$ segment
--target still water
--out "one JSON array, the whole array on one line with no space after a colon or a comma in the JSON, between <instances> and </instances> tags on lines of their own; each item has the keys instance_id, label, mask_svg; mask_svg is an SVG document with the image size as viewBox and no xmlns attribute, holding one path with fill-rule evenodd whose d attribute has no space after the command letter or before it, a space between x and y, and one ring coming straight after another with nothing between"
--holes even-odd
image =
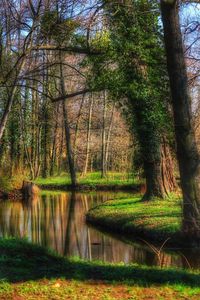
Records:
<instances>
[{"instance_id":1,"label":"still water","mask_svg":"<svg viewBox=\"0 0 200 300\"><path fill-rule=\"evenodd\" d=\"M159 265L159 259L149 247L141 244L130 242L125 242L115 237L103 233L89 226L85 222L85 214L88 209L101 203L106 200L131 197L131 194L118 192L103 192L81 193L43 192L31 201L17 202L8 201L0 202L0 236L3 237L7 236L26 237L31 241L53 249L60 254L67 256L77 256L84 259L93 260L99 260L111 262L115 262L134 263L152 265ZM163 266L189 267L196 268L200 268L200 249L191 250L183 249L167 249L161 253L160 259Z\"/></svg>"}]
</instances>

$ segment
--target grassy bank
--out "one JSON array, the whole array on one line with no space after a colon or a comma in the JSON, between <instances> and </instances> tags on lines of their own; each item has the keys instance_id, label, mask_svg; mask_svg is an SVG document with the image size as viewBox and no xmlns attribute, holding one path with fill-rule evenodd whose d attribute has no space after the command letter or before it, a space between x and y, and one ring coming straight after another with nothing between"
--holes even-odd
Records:
<instances>
[{"instance_id":1,"label":"grassy bank","mask_svg":"<svg viewBox=\"0 0 200 300\"><path fill-rule=\"evenodd\" d=\"M67 259L56 255L43 248L29 243L23 240L7 239L0 239L0 299L103 299L101 300L121 299L199 299L200 293L200 276L198 272L193 272L171 269L161 269L135 265L111 264L95 262L82 261L78 259Z\"/></svg>"},{"instance_id":2,"label":"grassy bank","mask_svg":"<svg viewBox=\"0 0 200 300\"><path fill-rule=\"evenodd\" d=\"M19 174L11 178L8 176L7 176L0 174L0 200L3 199L7 199L20 200L22 197L20 190L22 188L22 184L24 179L24 176Z\"/></svg>"},{"instance_id":3,"label":"grassy bank","mask_svg":"<svg viewBox=\"0 0 200 300\"><path fill-rule=\"evenodd\" d=\"M106 178L101 178L100 172L92 172L94 173L89 173L83 177L81 174L78 174L78 185L77 189L83 190L86 189L109 190L116 190L114 189L123 190L138 190L140 187L140 182L131 176L127 174L111 172L108 173ZM48 189L57 189L66 190L71 188L71 183L70 178L68 174L63 174L59 176L44 178L39 178L35 180L35 183L43 188Z\"/></svg>"},{"instance_id":4,"label":"grassy bank","mask_svg":"<svg viewBox=\"0 0 200 300\"><path fill-rule=\"evenodd\" d=\"M19 174L16 175L11 178L0 173L0 190L8 193L16 189L20 189L22 187L23 179L24 181L24 176Z\"/></svg>"},{"instance_id":5,"label":"grassy bank","mask_svg":"<svg viewBox=\"0 0 200 300\"><path fill-rule=\"evenodd\" d=\"M149 202L142 202L141 197L137 196L131 199L121 199L113 201L107 201L100 205L90 210L87 214L87 221L93 224L100 226L109 231L110 229L114 232L125 234L136 237L136 236L162 242L169 238L170 238L168 243L172 243L176 245L182 244L180 229L181 229L181 200L176 197L166 200L157 200Z\"/></svg>"}]
</instances>

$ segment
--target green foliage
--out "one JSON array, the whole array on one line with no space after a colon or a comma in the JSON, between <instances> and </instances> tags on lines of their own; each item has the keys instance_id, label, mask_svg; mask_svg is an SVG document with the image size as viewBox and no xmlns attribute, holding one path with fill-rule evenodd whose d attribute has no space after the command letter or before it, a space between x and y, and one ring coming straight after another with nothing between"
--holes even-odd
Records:
<instances>
[{"instance_id":1,"label":"green foliage","mask_svg":"<svg viewBox=\"0 0 200 300\"><path fill-rule=\"evenodd\" d=\"M76 28L78 27L79 23L76 21L69 18L68 19L64 19L60 18L57 12L58 11L46 11L42 17L41 22L41 33L43 37L50 39L52 39L58 43L59 45L69 41L69 39L73 34Z\"/></svg>"},{"instance_id":2,"label":"green foliage","mask_svg":"<svg viewBox=\"0 0 200 300\"><path fill-rule=\"evenodd\" d=\"M162 81L166 74L166 69L164 53L164 47L162 41L159 37L160 33L160 29L158 26L158 14L151 12L155 5L147 1L138 1L130 5L128 9L123 6L118 7L116 14L111 18L113 26L112 34L114 47L116 52L119 63L119 67L123 75L126 88L129 101L130 123L134 129L140 141L140 146L146 148L154 150L155 151L159 142L159 135L163 130L166 123L166 104L163 100L165 96L166 92L163 88ZM146 143L151 140L151 147ZM114 5L111 10L117 10Z\"/></svg>"},{"instance_id":3,"label":"green foliage","mask_svg":"<svg viewBox=\"0 0 200 300\"><path fill-rule=\"evenodd\" d=\"M101 32L97 32L96 35L95 35L91 38L89 44L90 42L90 47L94 48L96 50L102 50L104 52L109 49L111 42L110 36L110 32L107 30L102 30Z\"/></svg>"},{"instance_id":4,"label":"green foliage","mask_svg":"<svg viewBox=\"0 0 200 300\"><path fill-rule=\"evenodd\" d=\"M105 1L107 11L110 21L109 47L103 52L101 56L94 57L90 57L87 62L91 67L88 79L91 88L98 90L107 89L113 98L118 100L126 98L127 100L123 106L126 119L130 126L130 130L137 136L143 161L147 160L151 161L156 159L160 159L160 153L161 135L168 135L172 130L172 122L168 112L169 96L169 87L162 34L158 19L159 13L158 3L155 1L138 0L140 1L128 1L126 5L114 2Z\"/></svg>"}]
</instances>

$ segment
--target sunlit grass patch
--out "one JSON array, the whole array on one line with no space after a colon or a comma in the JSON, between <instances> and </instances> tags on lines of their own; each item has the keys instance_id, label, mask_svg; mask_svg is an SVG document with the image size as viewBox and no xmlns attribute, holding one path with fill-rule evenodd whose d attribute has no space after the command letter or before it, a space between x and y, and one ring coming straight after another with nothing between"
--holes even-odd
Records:
<instances>
[{"instance_id":1,"label":"sunlit grass patch","mask_svg":"<svg viewBox=\"0 0 200 300\"><path fill-rule=\"evenodd\" d=\"M136 196L131 199L123 199L112 201L107 201L100 205L90 210L87 215L87 220L94 224L102 226L106 229L123 233L141 233L151 238L163 241L167 238L180 233L181 225L182 212L180 200L177 196L166 200L156 200L148 202L142 202L140 196Z\"/></svg>"},{"instance_id":2,"label":"sunlit grass patch","mask_svg":"<svg viewBox=\"0 0 200 300\"><path fill-rule=\"evenodd\" d=\"M130 174L114 172L108 172L107 176L105 178L101 178L101 173L99 172L91 172L93 173L89 173L84 176L81 175L83 174L78 174L78 183L81 185L93 186L100 185L130 185L137 184L140 182L138 180L131 175ZM35 180L35 183L44 186L57 186L57 187L71 184L69 174L64 173L59 176L50 177L46 178L41 178L41 177Z\"/></svg>"}]
</instances>

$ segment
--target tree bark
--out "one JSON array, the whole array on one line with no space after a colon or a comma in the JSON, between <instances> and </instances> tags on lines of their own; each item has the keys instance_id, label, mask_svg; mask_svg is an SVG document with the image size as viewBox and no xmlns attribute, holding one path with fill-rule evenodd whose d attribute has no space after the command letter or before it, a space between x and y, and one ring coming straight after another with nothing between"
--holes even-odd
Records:
<instances>
[{"instance_id":1,"label":"tree bark","mask_svg":"<svg viewBox=\"0 0 200 300\"><path fill-rule=\"evenodd\" d=\"M66 141L67 155L68 161L70 174L71 180L72 185L75 186L77 185L77 180L75 167L73 154L72 149L71 141L71 137L69 125L68 114L66 107L65 101L64 100L62 101L63 113L64 122L65 132ZM61 54L60 55L60 62L61 60L60 67L60 78L61 92L63 96L65 93L65 87L63 71L62 65Z\"/></svg>"},{"instance_id":2,"label":"tree bark","mask_svg":"<svg viewBox=\"0 0 200 300\"><path fill-rule=\"evenodd\" d=\"M106 168L106 172L108 168L108 160L109 150L110 142L111 134L113 123L115 108L115 104L117 103L113 103L111 114L110 122L108 130L106 145L105 150L105 156Z\"/></svg>"},{"instance_id":3,"label":"tree bark","mask_svg":"<svg viewBox=\"0 0 200 300\"><path fill-rule=\"evenodd\" d=\"M177 184L174 173L174 162L172 157L170 148L165 139L163 138L162 144L161 147L161 166L162 180L165 193L168 194L171 192L172 192L176 191L177 187Z\"/></svg>"},{"instance_id":4,"label":"tree bark","mask_svg":"<svg viewBox=\"0 0 200 300\"><path fill-rule=\"evenodd\" d=\"M161 0L161 9L164 32L164 36L166 51L168 71L169 75L172 99L174 118L175 129L177 149L177 156L179 165L181 182L181 186L183 194L183 222L182 229L184 234L191 239L200 239L200 171L199 156L192 122L191 101L188 86L186 67L184 57L183 45L180 27L178 3L177 1Z\"/></svg>"},{"instance_id":5,"label":"tree bark","mask_svg":"<svg viewBox=\"0 0 200 300\"><path fill-rule=\"evenodd\" d=\"M0 142L1 140L7 123L8 117L11 111L13 104L15 96L17 89L17 88L15 85L14 87L9 94L6 106L4 112L0 121Z\"/></svg>"},{"instance_id":6,"label":"tree bark","mask_svg":"<svg viewBox=\"0 0 200 300\"><path fill-rule=\"evenodd\" d=\"M58 163L58 175L60 175L62 168L62 156L64 141L64 120L63 120L61 128L60 144L59 147Z\"/></svg>"},{"instance_id":7,"label":"tree bark","mask_svg":"<svg viewBox=\"0 0 200 300\"><path fill-rule=\"evenodd\" d=\"M66 108L64 100L62 103L63 107L63 113L64 121L65 131L66 143L67 153L69 168L71 180L72 185L75 186L77 185L77 181L75 168L73 156L71 144L71 138L69 125L67 109Z\"/></svg>"},{"instance_id":8,"label":"tree bark","mask_svg":"<svg viewBox=\"0 0 200 300\"><path fill-rule=\"evenodd\" d=\"M156 161L156 160L151 162L146 160L144 163L144 168L146 183L146 191L143 197L143 200L151 200L154 198L165 198L167 195L164 188L161 173L161 166L160 161Z\"/></svg>"},{"instance_id":9,"label":"tree bark","mask_svg":"<svg viewBox=\"0 0 200 300\"><path fill-rule=\"evenodd\" d=\"M56 108L56 117L54 129L53 136L52 155L51 153L50 173L50 176L53 176L54 172L55 163L56 153L56 146L58 131L58 117L60 113L60 105L58 104Z\"/></svg>"},{"instance_id":10,"label":"tree bark","mask_svg":"<svg viewBox=\"0 0 200 300\"><path fill-rule=\"evenodd\" d=\"M104 91L103 102L103 118L102 135L102 143L101 148L102 146L101 153L101 178L107 177L106 176L106 166L105 155L106 139L106 118L107 102L107 98L106 91Z\"/></svg>"},{"instance_id":11,"label":"tree bark","mask_svg":"<svg viewBox=\"0 0 200 300\"><path fill-rule=\"evenodd\" d=\"M90 147L91 131L91 122L92 118L93 102L93 95L91 95L89 111L88 121L87 128L88 126L87 131L87 136L86 153L85 164L83 174L85 175L87 174L89 158L90 151Z\"/></svg>"},{"instance_id":12,"label":"tree bark","mask_svg":"<svg viewBox=\"0 0 200 300\"><path fill-rule=\"evenodd\" d=\"M77 155L77 142L79 131L81 116L84 103L85 99L85 96L83 95L80 106L77 119L75 131L74 142L74 162L76 165Z\"/></svg>"},{"instance_id":13,"label":"tree bark","mask_svg":"<svg viewBox=\"0 0 200 300\"><path fill-rule=\"evenodd\" d=\"M166 144L162 144L161 147L161 151L160 149L161 156L160 160L146 161L145 160L144 167L146 182L146 192L143 198L143 200L150 200L156 197L159 198L165 198L170 195L169 194L177 189L177 186L174 174L174 168L172 159L171 154L169 148Z\"/></svg>"},{"instance_id":14,"label":"tree bark","mask_svg":"<svg viewBox=\"0 0 200 300\"><path fill-rule=\"evenodd\" d=\"M50 146L51 126L51 103L48 98L44 95L43 102L43 125L42 144L43 151L42 172L42 177L45 178L49 176L50 166ZM50 89L49 70L47 69L43 76L43 88L44 94L48 94L47 93ZM43 62L48 64L49 58L47 52L43 57Z\"/></svg>"}]
</instances>

